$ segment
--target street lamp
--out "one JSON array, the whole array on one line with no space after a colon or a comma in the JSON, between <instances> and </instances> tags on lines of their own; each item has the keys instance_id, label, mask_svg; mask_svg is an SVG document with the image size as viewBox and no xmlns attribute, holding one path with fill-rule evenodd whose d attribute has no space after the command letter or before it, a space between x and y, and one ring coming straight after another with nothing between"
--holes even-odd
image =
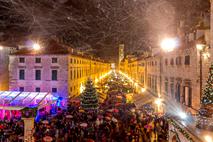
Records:
<instances>
[{"instance_id":1,"label":"street lamp","mask_svg":"<svg viewBox=\"0 0 213 142\"><path fill-rule=\"evenodd\" d=\"M174 38L166 38L162 40L161 44L161 48L166 52L170 52L174 50L177 46L178 44L177 45L177 40Z\"/></svg>"},{"instance_id":2,"label":"street lamp","mask_svg":"<svg viewBox=\"0 0 213 142\"><path fill-rule=\"evenodd\" d=\"M159 113L160 109L160 108L162 104L162 99L161 98L157 98L154 103L157 105L157 110Z\"/></svg>"},{"instance_id":3,"label":"street lamp","mask_svg":"<svg viewBox=\"0 0 213 142\"><path fill-rule=\"evenodd\" d=\"M41 49L41 47L38 43L34 43L33 45L33 49L37 51Z\"/></svg>"},{"instance_id":4,"label":"street lamp","mask_svg":"<svg viewBox=\"0 0 213 142\"><path fill-rule=\"evenodd\" d=\"M199 59L200 65L200 102L201 104L202 94L202 65L203 67L202 62L203 62L202 59L206 46L205 44L197 44L196 47L199 52L200 56L200 61ZM207 54L208 56L208 53L204 53Z\"/></svg>"},{"instance_id":5,"label":"street lamp","mask_svg":"<svg viewBox=\"0 0 213 142\"><path fill-rule=\"evenodd\" d=\"M211 136L207 135L205 137L204 135L204 139L207 141L205 142L213 142L213 138Z\"/></svg>"},{"instance_id":6,"label":"street lamp","mask_svg":"<svg viewBox=\"0 0 213 142\"><path fill-rule=\"evenodd\" d=\"M185 120L187 118L187 114L184 112L180 111L179 114L178 114L181 119Z\"/></svg>"},{"instance_id":7,"label":"street lamp","mask_svg":"<svg viewBox=\"0 0 213 142\"><path fill-rule=\"evenodd\" d=\"M145 88L141 88L141 92L143 93L147 90Z\"/></svg>"},{"instance_id":8,"label":"street lamp","mask_svg":"<svg viewBox=\"0 0 213 142\"><path fill-rule=\"evenodd\" d=\"M0 46L0 50L3 50L3 46Z\"/></svg>"},{"instance_id":9,"label":"street lamp","mask_svg":"<svg viewBox=\"0 0 213 142\"><path fill-rule=\"evenodd\" d=\"M161 98L157 98L155 101L155 104L159 106L162 104L162 99Z\"/></svg>"},{"instance_id":10,"label":"street lamp","mask_svg":"<svg viewBox=\"0 0 213 142\"><path fill-rule=\"evenodd\" d=\"M165 52L170 52L174 50L178 45L178 41L177 38L166 38L162 40L160 44L160 46L164 53ZM163 65L162 60L162 56L160 56L160 93L162 93L162 72L163 68L161 67L163 67L162 63Z\"/></svg>"}]
</instances>

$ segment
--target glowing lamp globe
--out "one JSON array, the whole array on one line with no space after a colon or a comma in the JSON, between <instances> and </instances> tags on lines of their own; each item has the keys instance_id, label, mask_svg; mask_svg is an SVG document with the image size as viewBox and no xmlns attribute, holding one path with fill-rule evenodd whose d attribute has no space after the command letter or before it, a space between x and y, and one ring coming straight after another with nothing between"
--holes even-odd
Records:
<instances>
[{"instance_id":1,"label":"glowing lamp globe","mask_svg":"<svg viewBox=\"0 0 213 142\"><path fill-rule=\"evenodd\" d=\"M211 136L207 135L203 138L207 141L205 142L213 142L213 138Z\"/></svg>"},{"instance_id":2,"label":"glowing lamp globe","mask_svg":"<svg viewBox=\"0 0 213 142\"><path fill-rule=\"evenodd\" d=\"M3 46L0 46L0 50L3 50Z\"/></svg>"},{"instance_id":3,"label":"glowing lamp globe","mask_svg":"<svg viewBox=\"0 0 213 142\"><path fill-rule=\"evenodd\" d=\"M177 40L174 38L168 38L164 39L161 43L161 48L166 52L170 52L174 50L177 46Z\"/></svg>"},{"instance_id":4,"label":"glowing lamp globe","mask_svg":"<svg viewBox=\"0 0 213 142\"><path fill-rule=\"evenodd\" d=\"M147 90L145 88L141 88L141 92L143 93Z\"/></svg>"},{"instance_id":5,"label":"glowing lamp globe","mask_svg":"<svg viewBox=\"0 0 213 142\"><path fill-rule=\"evenodd\" d=\"M155 104L159 106L160 104L161 106L162 101L163 100L159 98L155 100Z\"/></svg>"},{"instance_id":6,"label":"glowing lamp globe","mask_svg":"<svg viewBox=\"0 0 213 142\"><path fill-rule=\"evenodd\" d=\"M182 119L186 119L187 118L187 114L184 112L179 112L179 117Z\"/></svg>"},{"instance_id":7,"label":"glowing lamp globe","mask_svg":"<svg viewBox=\"0 0 213 142\"><path fill-rule=\"evenodd\" d=\"M33 49L37 51L41 49L40 45L38 43L34 43L33 45Z\"/></svg>"},{"instance_id":8,"label":"glowing lamp globe","mask_svg":"<svg viewBox=\"0 0 213 142\"><path fill-rule=\"evenodd\" d=\"M205 45L203 44L197 44L196 46L197 50L201 51L202 50L204 49Z\"/></svg>"}]
</instances>

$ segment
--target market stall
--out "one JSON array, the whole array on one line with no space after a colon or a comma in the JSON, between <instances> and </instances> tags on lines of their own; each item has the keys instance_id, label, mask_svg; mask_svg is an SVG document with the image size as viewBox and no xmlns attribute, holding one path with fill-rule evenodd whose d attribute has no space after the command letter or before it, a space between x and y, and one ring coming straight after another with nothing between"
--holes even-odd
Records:
<instances>
[{"instance_id":1,"label":"market stall","mask_svg":"<svg viewBox=\"0 0 213 142\"><path fill-rule=\"evenodd\" d=\"M44 92L26 92L8 91L0 91L0 119L7 119L25 117L33 117L30 115L35 115L36 117L44 115L48 113L50 113L58 106L60 102L59 98L54 96L50 93Z\"/></svg>"}]
</instances>

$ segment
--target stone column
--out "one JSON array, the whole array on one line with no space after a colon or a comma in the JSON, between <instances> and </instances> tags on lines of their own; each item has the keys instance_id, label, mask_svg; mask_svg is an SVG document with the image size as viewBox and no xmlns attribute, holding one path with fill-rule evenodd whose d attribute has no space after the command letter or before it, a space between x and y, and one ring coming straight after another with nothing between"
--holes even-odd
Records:
<instances>
[{"instance_id":1,"label":"stone column","mask_svg":"<svg viewBox=\"0 0 213 142\"><path fill-rule=\"evenodd\" d=\"M22 119L24 122L24 142L34 142L33 132L34 128L34 118L22 118Z\"/></svg>"}]
</instances>

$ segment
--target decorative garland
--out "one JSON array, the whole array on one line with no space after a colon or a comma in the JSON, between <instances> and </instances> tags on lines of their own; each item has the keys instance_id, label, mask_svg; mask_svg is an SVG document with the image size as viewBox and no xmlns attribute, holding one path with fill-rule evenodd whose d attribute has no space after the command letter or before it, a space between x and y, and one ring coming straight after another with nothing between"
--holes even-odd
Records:
<instances>
[{"instance_id":1,"label":"decorative garland","mask_svg":"<svg viewBox=\"0 0 213 142\"><path fill-rule=\"evenodd\" d=\"M174 126L189 142L195 142L188 133L177 124L174 120L170 119L168 119L168 122Z\"/></svg>"},{"instance_id":2,"label":"decorative garland","mask_svg":"<svg viewBox=\"0 0 213 142\"><path fill-rule=\"evenodd\" d=\"M181 142L177 132L176 130L169 130L173 133L174 133L177 138L178 142Z\"/></svg>"}]
</instances>

